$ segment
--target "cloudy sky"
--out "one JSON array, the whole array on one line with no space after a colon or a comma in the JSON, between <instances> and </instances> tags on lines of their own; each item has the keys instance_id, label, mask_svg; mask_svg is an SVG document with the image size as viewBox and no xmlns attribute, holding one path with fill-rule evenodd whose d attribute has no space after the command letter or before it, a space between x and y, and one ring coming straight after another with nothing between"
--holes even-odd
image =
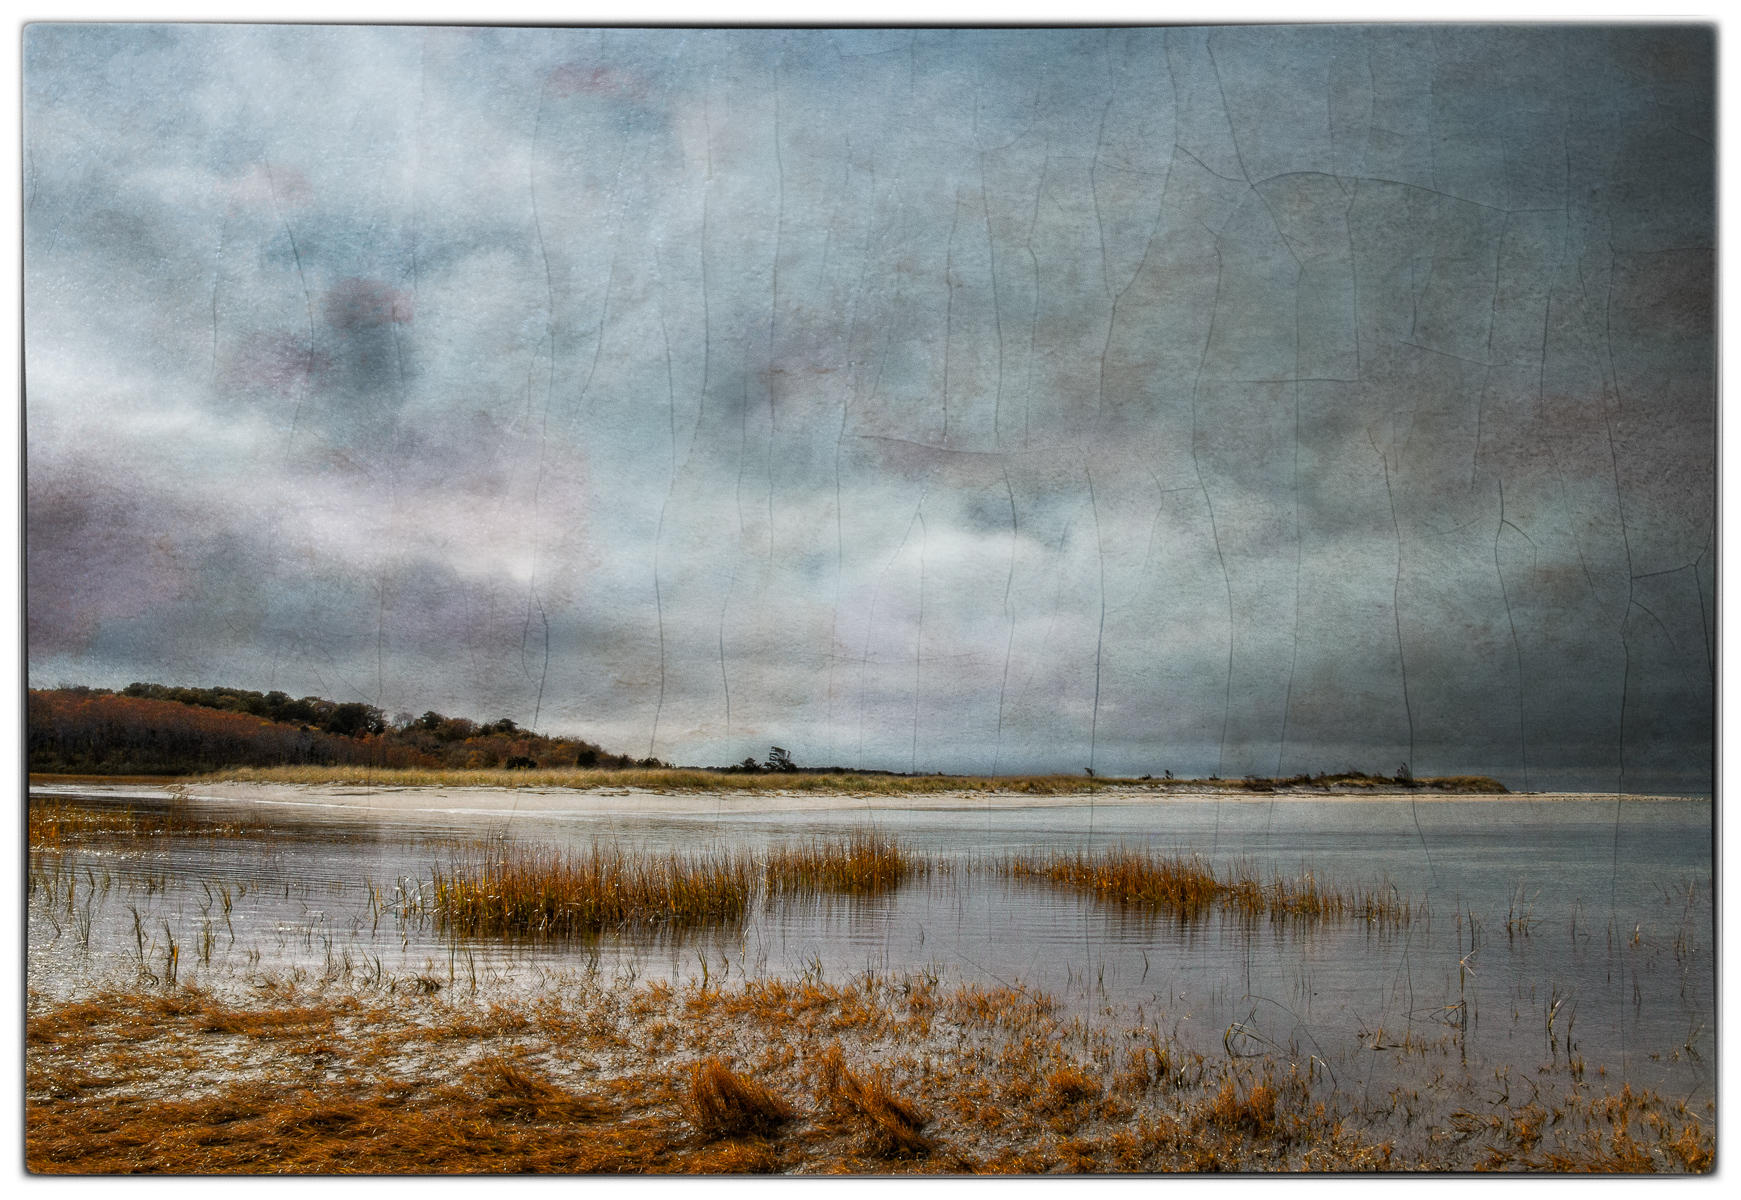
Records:
<instances>
[{"instance_id":1,"label":"cloudy sky","mask_svg":"<svg viewBox=\"0 0 1741 1200\"><path fill-rule=\"evenodd\" d=\"M677 762L725 763L785 745L800 762L913 770L1264 774L1346 768L1493 773L1518 788L1708 789L1715 671L1714 40L1708 29L1405 27L783 31L32 25L23 35L28 666L32 684L219 683L516 721Z\"/></svg>"}]
</instances>

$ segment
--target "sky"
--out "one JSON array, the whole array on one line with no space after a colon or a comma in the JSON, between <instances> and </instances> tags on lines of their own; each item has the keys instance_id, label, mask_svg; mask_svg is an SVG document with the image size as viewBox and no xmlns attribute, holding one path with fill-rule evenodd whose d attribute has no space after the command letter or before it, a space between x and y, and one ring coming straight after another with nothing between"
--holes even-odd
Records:
<instances>
[{"instance_id":1,"label":"sky","mask_svg":"<svg viewBox=\"0 0 1741 1200\"><path fill-rule=\"evenodd\" d=\"M516 722L675 762L718 765L786 746L798 762L916 771L1264 775L1345 769L1492 774L1516 789L1710 790L1715 662L1714 36L1708 28L1357 26L983 30L575 29L35 25L24 30L23 149L27 628L30 684L159 682L250 687Z\"/></svg>"}]
</instances>

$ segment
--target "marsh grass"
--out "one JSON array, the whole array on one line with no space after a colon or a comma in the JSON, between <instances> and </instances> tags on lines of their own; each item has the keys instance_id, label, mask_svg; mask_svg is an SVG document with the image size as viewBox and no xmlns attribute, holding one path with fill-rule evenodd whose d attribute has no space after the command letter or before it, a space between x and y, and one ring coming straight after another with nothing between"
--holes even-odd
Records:
<instances>
[{"instance_id":1,"label":"marsh grass","mask_svg":"<svg viewBox=\"0 0 1741 1200\"><path fill-rule=\"evenodd\" d=\"M1132 910L1169 913L1185 920L1201 919L1218 910L1248 920L1316 922L1340 920L1359 920L1392 928L1408 925L1414 906L1390 887L1337 890L1322 886L1310 873L1293 880L1275 876L1266 881L1244 866L1220 875L1198 857L1164 857L1121 847L1099 852L1060 852L1004 858L999 866L1001 873L1018 880L1035 880L1081 893L1100 901Z\"/></svg>"},{"instance_id":2,"label":"marsh grass","mask_svg":"<svg viewBox=\"0 0 1741 1200\"><path fill-rule=\"evenodd\" d=\"M786 1101L767 1087L731 1071L718 1057L710 1056L696 1064L691 1073L686 1101L689 1118L704 1135L712 1138L739 1137L748 1134L771 1134L797 1115Z\"/></svg>"},{"instance_id":3,"label":"marsh grass","mask_svg":"<svg viewBox=\"0 0 1741 1200\"><path fill-rule=\"evenodd\" d=\"M872 1154L882 1157L914 1156L924 1154L932 1148L932 1141L922 1133L930 1117L915 1103L899 1095L891 1085L888 1072L879 1068L860 1074L848 1068L837 1043L825 1048L817 1063L816 1078L819 1094L837 1118L854 1127Z\"/></svg>"},{"instance_id":4,"label":"marsh grass","mask_svg":"<svg viewBox=\"0 0 1741 1200\"><path fill-rule=\"evenodd\" d=\"M746 854L720 851L695 855L645 855L594 846L584 853L506 842L475 847L433 871L433 888L422 901L444 930L463 936L488 935L555 939L592 936L608 930L641 929L676 930L740 922L748 909L755 877L753 860Z\"/></svg>"},{"instance_id":5,"label":"marsh grass","mask_svg":"<svg viewBox=\"0 0 1741 1200\"><path fill-rule=\"evenodd\" d=\"M33 795L27 798L28 843L33 850L58 848L97 837L117 835L147 837L170 835L212 837L244 836L265 831L265 823L218 817L197 812L185 803L172 802L162 807L137 808L119 805L82 803L58 797Z\"/></svg>"},{"instance_id":6,"label":"marsh grass","mask_svg":"<svg viewBox=\"0 0 1741 1200\"><path fill-rule=\"evenodd\" d=\"M1007 988L942 989L930 976L866 975L847 981L752 979L734 987L605 984L583 975L467 1002L398 985L361 991L268 976L229 999L196 986L113 988L70 1002L28 1001L25 1050L25 1165L39 1173L296 1174L902 1172L1473 1171L1706 1172L1714 1164L1714 1124L1686 1104L1629 1085L1609 1092L1543 1067L1526 1097L1453 1089L1422 1115L1422 1090L1362 1097L1315 1079L1284 1053L1236 1062L1201 1056L1149 1025L1130 1029L1059 1015L1047 998Z\"/></svg>"},{"instance_id":7,"label":"marsh grass","mask_svg":"<svg viewBox=\"0 0 1741 1200\"><path fill-rule=\"evenodd\" d=\"M823 839L771 848L763 862L762 877L769 897L791 894L822 893L869 895L886 893L915 878L930 874L935 864L891 838L867 831L856 831L843 838Z\"/></svg>"}]
</instances>

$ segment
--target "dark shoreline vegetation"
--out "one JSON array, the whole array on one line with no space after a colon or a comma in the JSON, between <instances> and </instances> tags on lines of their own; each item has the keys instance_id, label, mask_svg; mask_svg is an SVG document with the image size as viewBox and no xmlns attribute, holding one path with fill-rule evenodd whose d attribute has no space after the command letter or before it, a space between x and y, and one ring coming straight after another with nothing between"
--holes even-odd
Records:
<instances>
[{"instance_id":1,"label":"dark shoreline vegetation","mask_svg":"<svg viewBox=\"0 0 1741 1200\"><path fill-rule=\"evenodd\" d=\"M1106 789L1221 790L1232 792L1421 790L1431 792L1505 794L1505 785L1485 776L1414 777L1405 765L1389 776L1347 769L1286 777L1175 779L1169 771L1134 778L1059 774L1027 776L909 775L883 771L799 766L788 751L775 745L763 763L750 758L729 767L684 767L607 752L592 742L534 734L506 718L482 723L432 712L389 719L374 706L227 688L185 688L135 682L118 692L81 686L28 692L27 765L32 776L191 778L302 784L596 788L644 788L679 791L728 789L902 794L953 791L1083 795Z\"/></svg>"},{"instance_id":2,"label":"dark shoreline vegetation","mask_svg":"<svg viewBox=\"0 0 1741 1200\"><path fill-rule=\"evenodd\" d=\"M67 993L31 988L26 1012L26 1168L39 1173L1043 1173L1385 1171L1707 1172L1715 1164L1714 1101L1700 1106L1614 1080L1567 1048L1527 1074L1456 1072L1458 1028L1372 1040L1402 1074L1380 1089L1347 1086L1320 1057L1277 1044L1201 1047L1138 1014L1073 1015L1052 997L1017 984L946 983L934 971L744 976L673 983L579 969L519 983L466 971L463 957L396 974L330 951L326 968L213 968L209 944L254 884L230 880L209 893L208 935L179 944L142 934L136 963ZM1389 887L1343 889L1125 849L947 862L865 830L745 851L681 856L598 849L576 853L497 839L451 846L432 884L368 890L377 918L435 922L456 943L732 926L756 902L881 895L941 871L980 871L1081 893L1117 911L1194 923L1219 915L1248 937L1262 919L1283 927L1354 922L1386 932L1428 915ZM130 880L67 864L61 853L130 837L239 836L260 830L174 802L161 811L38 796L29 800L30 907L89 944L93 909L178 886L165 875Z\"/></svg>"}]
</instances>

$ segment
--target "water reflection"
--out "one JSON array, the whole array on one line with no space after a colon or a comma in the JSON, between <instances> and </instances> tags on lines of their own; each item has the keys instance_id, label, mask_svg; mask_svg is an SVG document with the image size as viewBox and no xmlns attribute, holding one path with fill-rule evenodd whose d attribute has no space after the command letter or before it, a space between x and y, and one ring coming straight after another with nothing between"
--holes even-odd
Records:
<instances>
[{"instance_id":1,"label":"water reflection","mask_svg":"<svg viewBox=\"0 0 1741 1200\"><path fill-rule=\"evenodd\" d=\"M1234 1055L1285 1045L1346 1076L1382 1084L1398 1057L1436 1056L1488 1070L1573 1062L1681 1096L1712 1090L1714 1002L1710 804L1684 801L1517 801L1442 804L1395 801L1166 802L1118 808L794 813L518 814L509 819L437 812L402 818L343 810L275 810L263 826L257 807L200 805L202 819L247 823L235 836L166 832L139 839L97 834L33 856L28 938L31 987L52 994L131 970L213 983L254 971L297 969L340 977L429 973L452 983L569 968L677 979L925 970L968 981L1037 988L1084 1013L1139 1012L1207 1048ZM434 872L483 838L662 854L722 850L747 853L870 827L933 859L941 868L892 892L862 896L802 895L758 899L733 926L558 940L446 937L422 904ZM1260 876L1312 874L1331 886L1391 886L1414 905L1408 923L1272 920L1214 910L1189 919L1108 905L1042 882L1010 879L990 868L1001 856L1120 846L1169 855L1200 854L1219 871L1241 864Z\"/></svg>"}]
</instances>

